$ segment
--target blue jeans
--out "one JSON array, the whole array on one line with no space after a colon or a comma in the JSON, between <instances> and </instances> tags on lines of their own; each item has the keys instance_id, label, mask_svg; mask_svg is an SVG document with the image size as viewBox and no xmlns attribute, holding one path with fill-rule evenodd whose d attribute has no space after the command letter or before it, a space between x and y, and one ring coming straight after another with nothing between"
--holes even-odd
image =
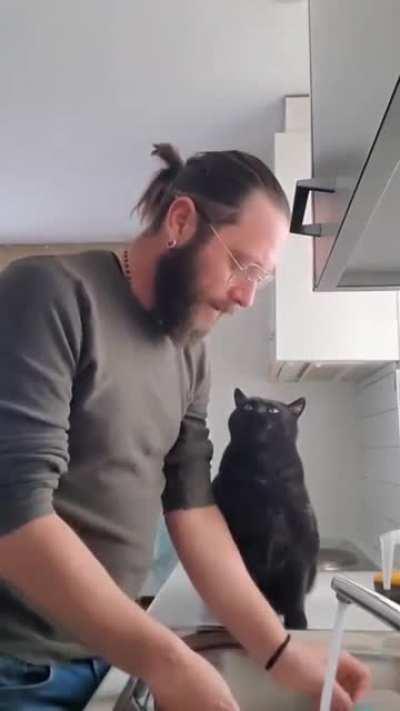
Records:
<instances>
[{"instance_id":1,"label":"blue jeans","mask_svg":"<svg viewBox=\"0 0 400 711\"><path fill-rule=\"evenodd\" d=\"M36 664L28 663L10 656L0 656L0 711L81 711L88 702L108 670L109 666L106 662L98 658L79 660L64 663Z\"/></svg>"}]
</instances>

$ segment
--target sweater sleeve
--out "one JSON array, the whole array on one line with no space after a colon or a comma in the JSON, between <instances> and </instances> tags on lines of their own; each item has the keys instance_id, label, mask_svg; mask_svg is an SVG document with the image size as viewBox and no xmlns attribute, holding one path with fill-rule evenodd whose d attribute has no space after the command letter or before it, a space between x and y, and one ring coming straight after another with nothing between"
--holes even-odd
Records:
<instances>
[{"instance_id":1,"label":"sweater sleeve","mask_svg":"<svg viewBox=\"0 0 400 711\"><path fill-rule=\"evenodd\" d=\"M179 434L177 440L165 459L164 468L166 483L162 499L164 512L180 509L187 509L209 505L215 503L211 487L210 463L212 458L213 450L207 426L207 409L210 391L210 369L204 345L202 345L200 357L197 362L194 391L190 404L182 421Z\"/></svg>"},{"instance_id":2,"label":"sweater sleeve","mask_svg":"<svg viewBox=\"0 0 400 711\"><path fill-rule=\"evenodd\" d=\"M76 288L67 274L50 258L29 258L14 262L0 274L0 534L5 534L36 518L52 512L53 491L57 488L60 476L68 469L68 440L69 416L74 374L78 365L82 336L82 322Z\"/></svg>"}]
</instances>

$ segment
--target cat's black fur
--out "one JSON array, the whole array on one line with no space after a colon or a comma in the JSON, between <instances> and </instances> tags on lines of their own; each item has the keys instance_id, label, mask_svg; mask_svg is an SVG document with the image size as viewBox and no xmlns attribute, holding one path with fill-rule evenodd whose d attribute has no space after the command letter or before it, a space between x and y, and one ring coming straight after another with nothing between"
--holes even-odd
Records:
<instances>
[{"instance_id":1,"label":"cat's black fur","mask_svg":"<svg viewBox=\"0 0 400 711\"><path fill-rule=\"evenodd\" d=\"M308 626L304 610L305 597L312 587L316 573L319 539L317 523L304 482L303 466L296 447L297 421L305 406L305 399L301 398L289 404L255 397L248 398L237 388L234 394L236 407L229 419L231 440L222 457L219 472L212 484L216 501L224 516L249 572L260 589L277 612L283 615L286 628L303 629Z\"/></svg>"}]
</instances>

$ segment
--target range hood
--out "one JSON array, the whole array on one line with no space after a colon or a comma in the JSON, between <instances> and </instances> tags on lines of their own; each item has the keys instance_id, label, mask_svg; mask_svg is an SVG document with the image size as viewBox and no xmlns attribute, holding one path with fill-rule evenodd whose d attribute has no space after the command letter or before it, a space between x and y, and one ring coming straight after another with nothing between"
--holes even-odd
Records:
<instances>
[{"instance_id":1,"label":"range hood","mask_svg":"<svg viewBox=\"0 0 400 711\"><path fill-rule=\"evenodd\" d=\"M400 79L394 88L370 149L358 176L340 175L297 181L291 225L291 233L313 236L314 241L314 288L318 291L357 290L387 290L400 289ZM323 200L326 207L324 214L329 218L324 222L303 226L303 219L309 192Z\"/></svg>"}]
</instances>

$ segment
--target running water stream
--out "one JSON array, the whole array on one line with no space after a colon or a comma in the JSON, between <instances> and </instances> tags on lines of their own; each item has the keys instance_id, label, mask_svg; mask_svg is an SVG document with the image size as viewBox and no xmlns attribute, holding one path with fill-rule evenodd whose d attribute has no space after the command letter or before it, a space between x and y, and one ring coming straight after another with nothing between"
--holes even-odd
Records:
<instances>
[{"instance_id":1,"label":"running water stream","mask_svg":"<svg viewBox=\"0 0 400 711\"><path fill-rule=\"evenodd\" d=\"M329 651L328 663L321 700L320 711L330 711L333 692L333 688L335 683L337 668L341 649L344 630L345 618L345 613L349 604L338 600L338 603Z\"/></svg>"}]
</instances>

